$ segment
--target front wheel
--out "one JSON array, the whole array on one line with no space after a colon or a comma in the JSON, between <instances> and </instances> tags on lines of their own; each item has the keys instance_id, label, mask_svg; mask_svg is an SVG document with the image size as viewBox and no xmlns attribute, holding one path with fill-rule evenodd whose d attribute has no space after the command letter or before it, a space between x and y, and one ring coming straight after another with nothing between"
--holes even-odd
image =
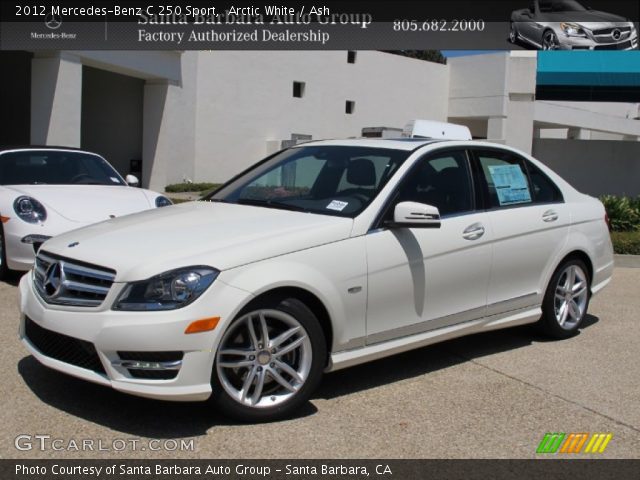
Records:
<instances>
[{"instance_id":1,"label":"front wheel","mask_svg":"<svg viewBox=\"0 0 640 480\"><path fill-rule=\"evenodd\" d=\"M543 36L543 40L542 44L543 50L555 50L559 49L559 41L557 36L554 31L548 29Z\"/></svg>"},{"instance_id":2,"label":"front wheel","mask_svg":"<svg viewBox=\"0 0 640 480\"><path fill-rule=\"evenodd\" d=\"M294 298L270 299L240 314L230 325L224 333L217 350L212 377L213 399L224 413L242 421L269 421L288 416L309 398L319 383L326 363L327 352L323 330L313 312L302 302Z\"/></svg>"},{"instance_id":3,"label":"front wheel","mask_svg":"<svg viewBox=\"0 0 640 480\"><path fill-rule=\"evenodd\" d=\"M552 277L546 291L542 307L543 313L540 324L545 333L556 338L566 338L576 334L586 315L590 298L590 281L585 263L578 259L573 259L565 262L558 268Z\"/></svg>"}]
</instances>

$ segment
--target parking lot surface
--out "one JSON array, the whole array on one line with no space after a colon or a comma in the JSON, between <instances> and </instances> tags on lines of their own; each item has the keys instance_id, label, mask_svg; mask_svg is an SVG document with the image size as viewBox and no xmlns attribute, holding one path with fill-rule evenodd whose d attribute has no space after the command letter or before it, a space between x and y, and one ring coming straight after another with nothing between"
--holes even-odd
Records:
<instances>
[{"instance_id":1,"label":"parking lot surface","mask_svg":"<svg viewBox=\"0 0 640 480\"><path fill-rule=\"evenodd\" d=\"M327 375L317 393L296 418L268 424L248 425L233 423L218 414L209 403L175 404L136 398L60 374L43 367L28 354L18 340L17 280L0 283L0 347L2 396L0 458L442 458L531 458L546 432L601 432L614 434L602 458L640 458L640 269L616 268L611 286L593 300L581 334L565 341L549 341L530 326L462 338ZM34 435L46 435L44 451ZM16 449L15 438L26 434L19 443L24 450ZM93 450L81 446L86 440L93 441ZM150 446L149 439L161 439ZM187 447L180 451L181 439Z\"/></svg>"}]
</instances>

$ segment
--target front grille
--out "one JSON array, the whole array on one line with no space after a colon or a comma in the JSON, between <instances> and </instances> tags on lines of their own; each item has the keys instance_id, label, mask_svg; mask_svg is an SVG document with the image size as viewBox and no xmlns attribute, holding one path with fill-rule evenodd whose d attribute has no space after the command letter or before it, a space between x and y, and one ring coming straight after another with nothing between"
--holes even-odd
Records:
<instances>
[{"instance_id":1,"label":"front grille","mask_svg":"<svg viewBox=\"0 0 640 480\"><path fill-rule=\"evenodd\" d=\"M40 326L27 317L25 319L25 335L31 344L44 355L53 359L102 374L106 375L105 370L99 358L95 347L92 343L48 330Z\"/></svg>"},{"instance_id":2,"label":"front grille","mask_svg":"<svg viewBox=\"0 0 640 480\"><path fill-rule=\"evenodd\" d=\"M631 31L631 27L627 26L625 27L614 27L595 30L592 31L593 35L596 36L611 36L614 30L619 30L623 35L625 32L629 32Z\"/></svg>"},{"instance_id":3,"label":"front grille","mask_svg":"<svg viewBox=\"0 0 640 480\"><path fill-rule=\"evenodd\" d=\"M624 50L628 49L632 47L632 44L630 40L626 42L616 44L600 45L594 47L595 50Z\"/></svg>"},{"instance_id":4,"label":"front grille","mask_svg":"<svg viewBox=\"0 0 640 480\"><path fill-rule=\"evenodd\" d=\"M183 351L168 351L150 352L118 351L117 353L121 360L143 361L150 362L169 362L182 360L184 355Z\"/></svg>"},{"instance_id":5,"label":"front grille","mask_svg":"<svg viewBox=\"0 0 640 480\"><path fill-rule=\"evenodd\" d=\"M34 273L34 284L37 291L44 301L50 304L65 305L85 307L96 307L102 304L108 293L117 273L113 270L68 259L45 252L40 252L36 258Z\"/></svg>"}]
</instances>

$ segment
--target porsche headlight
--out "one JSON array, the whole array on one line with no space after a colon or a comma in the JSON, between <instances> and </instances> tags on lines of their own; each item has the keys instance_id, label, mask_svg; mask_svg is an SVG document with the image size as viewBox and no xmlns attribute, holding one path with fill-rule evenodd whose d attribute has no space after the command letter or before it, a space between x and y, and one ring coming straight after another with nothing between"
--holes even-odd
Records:
<instances>
[{"instance_id":1,"label":"porsche headlight","mask_svg":"<svg viewBox=\"0 0 640 480\"><path fill-rule=\"evenodd\" d=\"M157 208L159 208L172 205L172 204L171 200L164 196L158 196L155 200L155 204Z\"/></svg>"},{"instance_id":2,"label":"porsche headlight","mask_svg":"<svg viewBox=\"0 0 640 480\"><path fill-rule=\"evenodd\" d=\"M113 310L134 311L147 311L170 310L181 308L193 302L210 286L218 275L219 271L210 267L202 266L193 266L170 271L143 281L133 282L126 285L113 306Z\"/></svg>"},{"instance_id":3,"label":"porsche headlight","mask_svg":"<svg viewBox=\"0 0 640 480\"><path fill-rule=\"evenodd\" d=\"M47 217L47 213L44 206L34 198L27 196L19 196L14 202L13 207L16 214L25 222L34 224L37 223L43 223Z\"/></svg>"},{"instance_id":4,"label":"porsche headlight","mask_svg":"<svg viewBox=\"0 0 640 480\"><path fill-rule=\"evenodd\" d=\"M568 36L576 36L585 37L586 35L583 29L577 24L569 22L564 22L560 24L560 27L564 33Z\"/></svg>"}]
</instances>

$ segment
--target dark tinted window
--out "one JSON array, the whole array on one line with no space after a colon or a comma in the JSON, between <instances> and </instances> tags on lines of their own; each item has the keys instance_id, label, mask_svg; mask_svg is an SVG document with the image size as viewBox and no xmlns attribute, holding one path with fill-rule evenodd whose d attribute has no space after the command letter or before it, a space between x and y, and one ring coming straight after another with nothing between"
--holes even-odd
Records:
<instances>
[{"instance_id":1,"label":"dark tinted window","mask_svg":"<svg viewBox=\"0 0 640 480\"><path fill-rule=\"evenodd\" d=\"M534 201L537 203L556 203L564 201L562 195L558 188L543 172L530 162L526 162L526 164L533 192Z\"/></svg>"},{"instance_id":2,"label":"dark tinted window","mask_svg":"<svg viewBox=\"0 0 640 480\"><path fill-rule=\"evenodd\" d=\"M107 185L124 185L122 178L103 158L88 153L73 151L41 150L20 150L3 153L0 157L0 185L41 184L84 184Z\"/></svg>"},{"instance_id":3,"label":"dark tinted window","mask_svg":"<svg viewBox=\"0 0 640 480\"><path fill-rule=\"evenodd\" d=\"M404 180L400 188L398 201L412 201L436 206L439 210L441 215L451 215L471 211L473 207L473 197L468 163L465 151L449 151L441 153L435 153L420 161Z\"/></svg>"}]
</instances>

